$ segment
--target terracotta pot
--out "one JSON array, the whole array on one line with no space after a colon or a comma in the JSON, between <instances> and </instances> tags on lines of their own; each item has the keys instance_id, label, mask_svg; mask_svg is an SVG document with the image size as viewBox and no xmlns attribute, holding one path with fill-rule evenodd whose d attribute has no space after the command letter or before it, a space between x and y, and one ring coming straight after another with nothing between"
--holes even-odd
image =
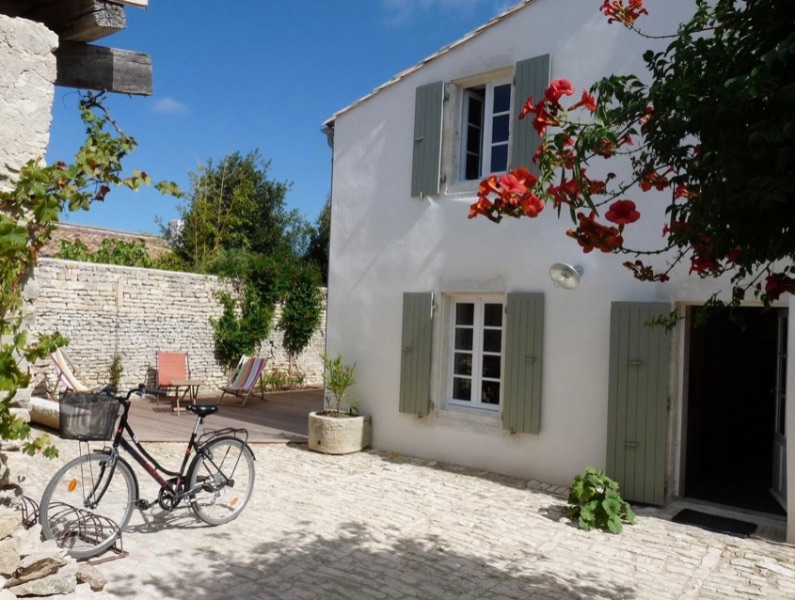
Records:
<instances>
[{"instance_id":1,"label":"terracotta pot","mask_svg":"<svg viewBox=\"0 0 795 600\"><path fill-rule=\"evenodd\" d=\"M372 433L371 416L334 416L324 415L313 412L309 414L308 429L309 437L308 446L310 450L331 454L345 454L360 451L371 444Z\"/></svg>"}]
</instances>

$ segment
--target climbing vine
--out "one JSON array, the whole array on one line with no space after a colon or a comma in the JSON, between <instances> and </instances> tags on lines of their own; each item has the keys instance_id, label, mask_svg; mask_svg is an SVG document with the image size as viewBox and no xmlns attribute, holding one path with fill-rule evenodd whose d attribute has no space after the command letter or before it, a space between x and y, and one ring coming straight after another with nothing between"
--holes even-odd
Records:
<instances>
[{"instance_id":1,"label":"climbing vine","mask_svg":"<svg viewBox=\"0 0 795 600\"><path fill-rule=\"evenodd\" d=\"M10 405L18 390L30 384L30 374L26 365L46 357L49 352L66 344L67 340L57 332L31 340L25 326L23 287L43 247L50 237L62 211L88 210L93 202L103 201L112 188L120 186L134 190L151 183L149 176L138 169L128 176L122 174L122 159L136 147L136 141L120 129L103 103L103 94L87 93L79 102L81 117L86 127L86 140L78 151L72 164L59 161L51 165L43 165L40 161L31 160L21 168L14 182L6 189L0 190L0 438L25 440L23 449L30 454L41 451L50 457L57 453L45 435L30 440L30 426L10 411ZM178 194L176 183L162 182L154 186L163 193Z\"/></svg>"},{"instance_id":2,"label":"climbing vine","mask_svg":"<svg viewBox=\"0 0 795 600\"><path fill-rule=\"evenodd\" d=\"M218 319L212 319L216 355L223 364L229 367L235 366L241 355L254 354L260 345L272 332L277 303L282 305L282 315L276 326L284 332L283 346L291 358L304 350L320 323L323 307L320 276L316 267L282 256L265 256L260 254L240 252L227 252L211 267L217 274L230 278L236 288L238 300L228 292L218 295L223 307L223 315Z\"/></svg>"}]
</instances>

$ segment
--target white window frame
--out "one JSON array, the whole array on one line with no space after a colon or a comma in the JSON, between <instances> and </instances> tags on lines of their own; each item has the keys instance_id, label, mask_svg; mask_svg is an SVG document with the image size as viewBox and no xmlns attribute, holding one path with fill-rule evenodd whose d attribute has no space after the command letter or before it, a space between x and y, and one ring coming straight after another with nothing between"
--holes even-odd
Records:
<instances>
[{"instance_id":1,"label":"white window frame","mask_svg":"<svg viewBox=\"0 0 795 600\"><path fill-rule=\"evenodd\" d=\"M486 411L490 413L499 413L503 403L502 395L504 387L502 379L505 367L505 296L500 294L458 294L449 296L449 304L450 312L448 324L449 331L446 388L446 408L469 409L476 411ZM459 303L475 304L473 332L471 382L471 400L462 400L453 398L456 354L455 340L456 336L456 308ZM499 353L483 351L483 332L487 329L499 329L501 333L501 341ZM499 328L484 326L484 308L486 304L499 304L503 307L501 311L502 319ZM500 356L500 378L486 378L482 376L483 355ZM482 383L484 381L497 381L500 389L499 401L496 405L483 402L481 397Z\"/></svg>"},{"instance_id":2,"label":"white window frame","mask_svg":"<svg viewBox=\"0 0 795 600\"><path fill-rule=\"evenodd\" d=\"M491 168L492 148L497 145L507 145L507 153L506 168L510 165L511 137L513 126L511 117L514 98L514 92L511 78L507 77L483 82L478 85L462 87L461 92L461 113L460 117L458 153L456 158L458 182L467 182L478 181L492 173ZM477 177L466 179L466 169L469 98L474 96L483 97L483 125L481 129L480 158L480 172ZM493 123L494 117L508 115L509 131L508 139L497 144L492 143ZM509 85L510 99L507 110L495 114L493 108L495 87ZM507 171L503 170L495 173L503 173Z\"/></svg>"}]
</instances>

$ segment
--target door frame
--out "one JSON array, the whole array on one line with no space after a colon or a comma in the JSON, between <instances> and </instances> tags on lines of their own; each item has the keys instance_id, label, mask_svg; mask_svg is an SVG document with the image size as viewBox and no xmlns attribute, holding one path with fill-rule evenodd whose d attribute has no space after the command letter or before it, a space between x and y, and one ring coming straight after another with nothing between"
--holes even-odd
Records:
<instances>
[{"instance_id":1,"label":"door frame","mask_svg":"<svg viewBox=\"0 0 795 600\"><path fill-rule=\"evenodd\" d=\"M684 496L686 453L688 369L690 354L690 342L688 314L690 307L703 305L704 301L691 301L689 302L676 302L676 310L679 317L677 325L672 333L675 361L671 369L671 390L672 394L671 413L669 418L668 479L669 501ZM795 318L789 318L788 325L787 372L786 377L788 394L786 400L785 426L786 436L789 440L795 440L795 395L789 391L795 390ZM787 543L795 543L795 443L789 443L786 450L787 464L786 468L787 484ZM788 308L791 315L795 315L795 295L791 295L783 301L775 303L773 308ZM762 307L761 303L744 303L743 307Z\"/></svg>"}]
</instances>

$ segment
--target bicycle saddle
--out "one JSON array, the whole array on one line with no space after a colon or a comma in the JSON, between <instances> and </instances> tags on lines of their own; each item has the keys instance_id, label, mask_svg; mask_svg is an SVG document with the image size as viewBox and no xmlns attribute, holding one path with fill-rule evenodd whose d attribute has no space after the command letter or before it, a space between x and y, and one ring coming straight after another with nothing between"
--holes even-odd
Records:
<instances>
[{"instance_id":1,"label":"bicycle saddle","mask_svg":"<svg viewBox=\"0 0 795 600\"><path fill-rule=\"evenodd\" d=\"M203 418L209 415L216 413L218 410L218 406L211 404L204 404L198 405L194 404L190 404L185 407L185 409L197 415L198 417Z\"/></svg>"}]
</instances>

